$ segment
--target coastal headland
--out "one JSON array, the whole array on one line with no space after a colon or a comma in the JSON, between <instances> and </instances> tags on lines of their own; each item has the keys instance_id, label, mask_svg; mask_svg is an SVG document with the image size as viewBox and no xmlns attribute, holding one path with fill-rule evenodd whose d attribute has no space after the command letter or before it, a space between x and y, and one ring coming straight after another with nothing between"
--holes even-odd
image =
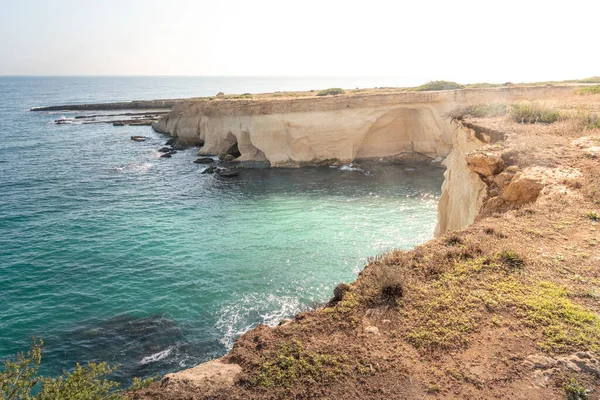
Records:
<instances>
[{"instance_id":1,"label":"coastal headland","mask_svg":"<svg viewBox=\"0 0 600 400\"><path fill-rule=\"evenodd\" d=\"M264 162L274 167L343 164L363 159L398 162L415 157L441 163L447 168L438 210L436 238L410 251L390 251L371 260L353 283L340 283L326 306L300 315L275 327L259 326L243 335L225 357L170 375L131 396L137 399L186 399L307 398L354 399L481 398L560 399L578 391L594 399L600 386L600 167L600 94L587 93L578 85L502 87L429 92L359 91L333 96L317 96L312 93L293 96L262 95L180 100L152 125L156 131L166 133L183 145L200 145L200 155L231 155L234 163Z\"/></svg>"}]
</instances>

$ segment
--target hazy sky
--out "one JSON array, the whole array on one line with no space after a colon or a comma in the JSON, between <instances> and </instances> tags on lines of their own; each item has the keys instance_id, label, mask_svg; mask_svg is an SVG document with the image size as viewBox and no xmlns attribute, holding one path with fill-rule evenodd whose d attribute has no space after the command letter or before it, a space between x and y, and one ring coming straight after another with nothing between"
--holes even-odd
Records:
<instances>
[{"instance_id":1,"label":"hazy sky","mask_svg":"<svg viewBox=\"0 0 600 400\"><path fill-rule=\"evenodd\" d=\"M404 76L419 80L444 79L464 82L489 81L495 82L564 79L600 75L599 29L600 1L527 1L459 1L300 0L216 0L212 1L72 0L0 0L0 75L169 75L322 76Z\"/></svg>"}]
</instances>

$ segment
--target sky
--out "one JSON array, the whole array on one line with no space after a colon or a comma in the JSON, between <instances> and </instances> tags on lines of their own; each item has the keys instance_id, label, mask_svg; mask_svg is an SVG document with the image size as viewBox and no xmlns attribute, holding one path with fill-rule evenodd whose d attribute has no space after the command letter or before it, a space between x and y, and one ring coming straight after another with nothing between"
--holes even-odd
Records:
<instances>
[{"instance_id":1,"label":"sky","mask_svg":"<svg viewBox=\"0 0 600 400\"><path fill-rule=\"evenodd\" d=\"M139 0L0 0L0 75L141 75L236 76L401 76L417 81L440 79L469 83L480 82L517 82L571 79L600 75L600 61L598 21L600 0L562 2L525 0L482 1L448 0L439 1L413 0L408 1L354 0L233 0L193 1L177 0L161 1Z\"/></svg>"}]
</instances>

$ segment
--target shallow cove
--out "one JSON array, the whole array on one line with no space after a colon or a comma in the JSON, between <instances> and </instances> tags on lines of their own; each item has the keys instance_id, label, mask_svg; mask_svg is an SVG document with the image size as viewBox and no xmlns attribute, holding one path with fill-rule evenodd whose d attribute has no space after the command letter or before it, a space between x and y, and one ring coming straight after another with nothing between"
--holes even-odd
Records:
<instances>
[{"instance_id":1,"label":"shallow cove","mask_svg":"<svg viewBox=\"0 0 600 400\"><path fill-rule=\"evenodd\" d=\"M204 167L193 163L197 149L182 151L165 161L157 151L167 138L146 127L115 128L109 125L51 125L60 114L30 114L25 109L40 102L4 106L5 127L0 148L0 263L0 290L3 306L0 310L0 354L2 358L27 347L32 334L45 339L44 373L54 374L78 361L102 360L121 364L120 379L178 370L224 354L237 336L258 323L276 324L280 319L325 302L338 282L353 280L367 258L393 248L409 248L431 238L436 220L436 207L443 178L441 169L428 166L389 165L364 167L243 170L240 177L229 180L201 173ZM131 142L130 135L148 135L146 143Z\"/></svg>"}]
</instances>

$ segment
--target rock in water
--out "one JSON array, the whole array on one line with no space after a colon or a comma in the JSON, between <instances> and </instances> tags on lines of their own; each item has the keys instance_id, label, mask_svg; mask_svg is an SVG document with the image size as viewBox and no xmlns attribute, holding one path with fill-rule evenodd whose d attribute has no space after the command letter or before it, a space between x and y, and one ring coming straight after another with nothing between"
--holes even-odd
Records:
<instances>
[{"instance_id":1,"label":"rock in water","mask_svg":"<svg viewBox=\"0 0 600 400\"><path fill-rule=\"evenodd\" d=\"M213 166L211 166L202 171L202 174L210 174L214 173L217 169L217 167Z\"/></svg>"},{"instance_id":2,"label":"rock in water","mask_svg":"<svg viewBox=\"0 0 600 400\"><path fill-rule=\"evenodd\" d=\"M223 161L231 161L235 160L235 157L232 155L228 154L223 157Z\"/></svg>"},{"instance_id":3,"label":"rock in water","mask_svg":"<svg viewBox=\"0 0 600 400\"><path fill-rule=\"evenodd\" d=\"M235 177L239 175L239 171L235 170L224 169L222 170L218 170L217 173L219 176L224 177Z\"/></svg>"},{"instance_id":4,"label":"rock in water","mask_svg":"<svg viewBox=\"0 0 600 400\"><path fill-rule=\"evenodd\" d=\"M172 151L173 150L169 147L163 147L158 150L158 151L162 153L167 153Z\"/></svg>"},{"instance_id":5,"label":"rock in water","mask_svg":"<svg viewBox=\"0 0 600 400\"><path fill-rule=\"evenodd\" d=\"M195 160L194 163L199 164L208 164L213 162L215 161L211 158L207 157L202 157Z\"/></svg>"},{"instance_id":6,"label":"rock in water","mask_svg":"<svg viewBox=\"0 0 600 400\"><path fill-rule=\"evenodd\" d=\"M146 140L147 138L143 136L131 136L131 140L139 142L142 142Z\"/></svg>"},{"instance_id":7,"label":"rock in water","mask_svg":"<svg viewBox=\"0 0 600 400\"><path fill-rule=\"evenodd\" d=\"M176 142L176 138L172 138L168 140L165 144L167 146L171 146Z\"/></svg>"},{"instance_id":8,"label":"rock in water","mask_svg":"<svg viewBox=\"0 0 600 400\"><path fill-rule=\"evenodd\" d=\"M171 158L172 154L171 156L171 153L167 153L163 154L159 157L164 158Z\"/></svg>"}]
</instances>

